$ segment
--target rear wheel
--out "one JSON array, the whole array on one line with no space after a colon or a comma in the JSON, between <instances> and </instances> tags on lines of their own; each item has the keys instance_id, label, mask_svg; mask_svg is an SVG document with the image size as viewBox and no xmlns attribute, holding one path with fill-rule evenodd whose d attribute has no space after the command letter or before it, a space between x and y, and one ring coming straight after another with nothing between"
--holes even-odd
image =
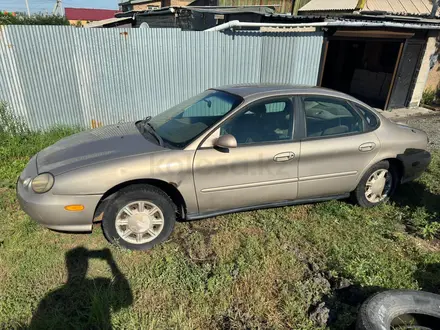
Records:
<instances>
[{"instance_id":1,"label":"rear wheel","mask_svg":"<svg viewBox=\"0 0 440 330\"><path fill-rule=\"evenodd\" d=\"M102 226L105 237L113 244L118 244L126 248L134 250L146 250L151 248L157 244L166 240L170 235L174 227L176 216L175 207L168 195L161 190L153 186L143 185L135 185L123 189L110 201L105 210Z\"/></svg>"},{"instance_id":2,"label":"rear wheel","mask_svg":"<svg viewBox=\"0 0 440 330\"><path fill-rule=\"evenodd\" d=\"M364 175L352 195L353 198L359 206L370 208L378 205L387 201L394 193L398 183L398 175L395 169L390 164L388 161L381 161L370 168Z\"/></svg>"}]
</instances>

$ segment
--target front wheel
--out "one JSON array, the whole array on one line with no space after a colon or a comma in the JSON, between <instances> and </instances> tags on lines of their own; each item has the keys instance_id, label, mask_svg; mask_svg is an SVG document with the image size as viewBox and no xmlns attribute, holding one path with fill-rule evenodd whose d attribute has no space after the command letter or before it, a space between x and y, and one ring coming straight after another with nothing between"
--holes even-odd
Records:
<instances>
[{"instance_id":1,"label":"front wheel","mask_svg":"<svg viewBox=\"0 0 440 330\"><path fill-rule=\"evenodd\" d=\"M170 235L174 227L176 216L174 204L166 193L156 187L147 185L135 185L122 189L109 204L104 212L104 216L102 226L104 234L108 241L114 244L118 244L126 248L133 250L145 250L150 249L157 244L166 240Z\"/></svg>"},{"instance_id":2,"label":"front wheel","mask_svg":"<svg viewBox=\"0 0 440 330\"><path fill-rule=\"evenodd\" d=\"M395 169L390 164L388 161L381 161L370 168L364 175L352 195L353 198L357 204L363 207L370 208L385 202L394 194L398 183L398 175Z\"/></svg>"}]
</instances>

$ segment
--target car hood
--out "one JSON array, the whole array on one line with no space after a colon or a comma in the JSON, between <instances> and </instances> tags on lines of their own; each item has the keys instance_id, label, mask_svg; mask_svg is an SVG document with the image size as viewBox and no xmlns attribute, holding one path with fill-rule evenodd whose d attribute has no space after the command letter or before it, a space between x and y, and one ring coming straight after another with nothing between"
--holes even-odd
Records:
<instances>
[{"instance_id":1,"label":"car hood","mask_svg":"<svg viewBox=\"0 0 440 330\"><path fill-rule=\"evenodd\" d=\"M164 148L144 138L137 128L134 122L121 124L112 125L79 133L63 139L43 150L37 154L37 165L38 173L50 172L54 175L58 175L78 168L114 159L165 150Z\"/></svg>"}]
</instances>

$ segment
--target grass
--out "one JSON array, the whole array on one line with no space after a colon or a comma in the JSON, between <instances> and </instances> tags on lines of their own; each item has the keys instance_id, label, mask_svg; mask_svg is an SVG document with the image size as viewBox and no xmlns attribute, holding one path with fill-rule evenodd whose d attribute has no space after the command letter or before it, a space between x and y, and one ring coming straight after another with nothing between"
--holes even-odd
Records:
<instances>
[{"instance_id":1,"label":"grass","mask_svg":"<svg viewBox=\"0 0 440 330\"><path fill-rule=\"evenodd\" d=\"M55 129L47 133L3 134L0 140L0 308L0 328L9 329L29 327L49 329L61 324L66 328L170 329L318 329L322 328L345 329L353 326L359 304L372 293L391 288L423 289L439 293L440 283L440 255L437 240L439 232L437 220L440 209L440 152L436 151L429 171L417 182L402 187L394 203L368 210L340 201L235 214L197 222L179 223L169 241L147 252L133 252L110 246L105 240L100 227L96 226L92 234L68 234L56 233L43 228L27 217L18 206L13 188L16 178L33 154L74 131L67 129ZM85 279L80 276L87 271Z\"/></svg>"}]
</instances>

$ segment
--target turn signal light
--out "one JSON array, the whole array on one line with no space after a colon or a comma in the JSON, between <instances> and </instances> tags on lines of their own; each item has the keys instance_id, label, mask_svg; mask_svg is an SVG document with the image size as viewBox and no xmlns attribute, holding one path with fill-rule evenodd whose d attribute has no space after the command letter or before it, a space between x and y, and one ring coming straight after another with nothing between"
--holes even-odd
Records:
<instances>
[{"instance_id":1,"label":"turn signal light","mask_svg":"<svg viewBox=\"0 0 440 330\"><path fill-rule=\"evenodd\" d=\"M82 205L68 205L64 207L65 210L70 211L71 211L75 212L84 210L84 206Z\"/></svg>"}]
</instances>

